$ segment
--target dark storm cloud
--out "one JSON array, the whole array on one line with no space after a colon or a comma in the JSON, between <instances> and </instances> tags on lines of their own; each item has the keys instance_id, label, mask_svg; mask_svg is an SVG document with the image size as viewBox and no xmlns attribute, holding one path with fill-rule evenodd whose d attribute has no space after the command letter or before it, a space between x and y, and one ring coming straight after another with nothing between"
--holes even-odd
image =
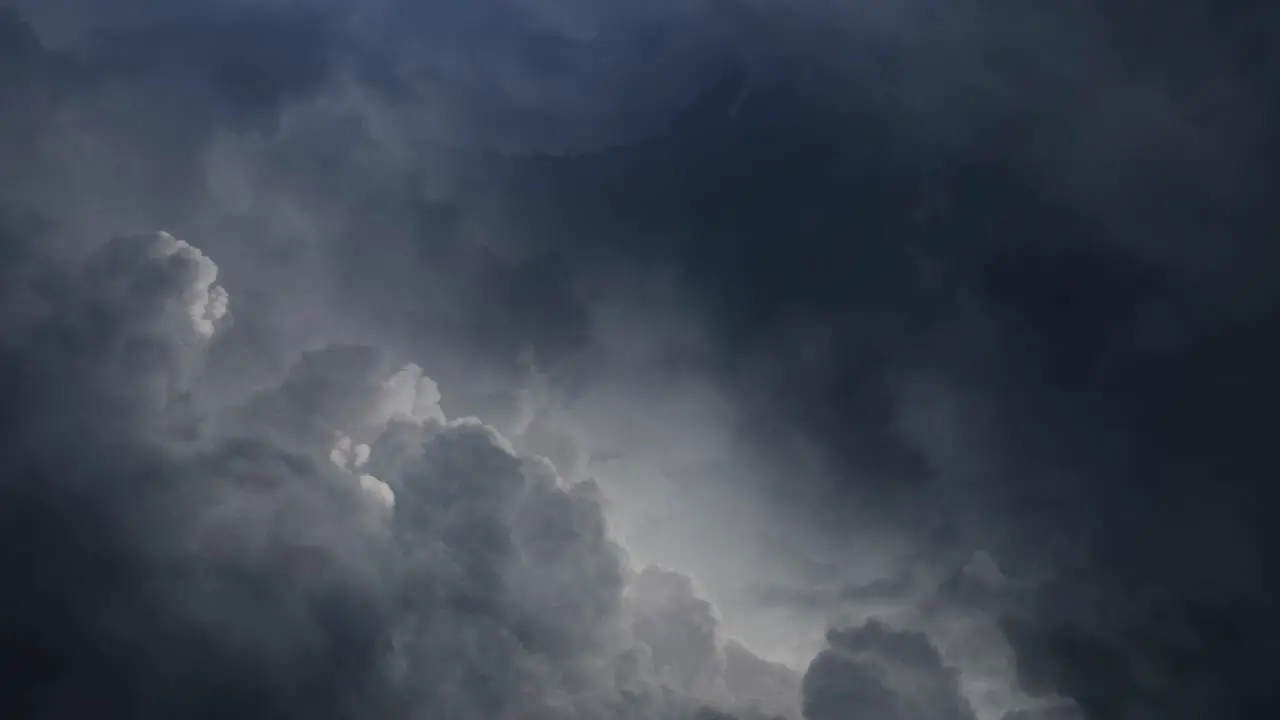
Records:
<instances>
[{"instance_id":1,"label":"dark storm cloud","mask_svg":"<svg viewBox=\"0 0 1280 720\"><path fill-rule=\"evenodd\" d=\"M1265 16L1211 12L1200 26L1158 13L1140 21L1123 7L1078 15L1086 30L1071 57L1085 68L1064 78L1036 72L1033 48L1011 44L1019 83L959 121L981 120L957 139L939 137L898 104L858 101L890 88L829 59L841 56L815 39L804 70L742 97L732 76L693 107L666 137L586 158L513 163L511 197L550 235L563 219L561 198L587 198L587 238L623 217L643 243L603 249L683 272L718 336L712 366L741 382L764 443L788 427L822 446L837 479L822 487L780 485L775 498L838 535L854 523L918 527L927 563L949 564L959 546L989 548L1017 576L1056 578L1041 587L1032 609L1006 622L1027 689L1073 696L1089 717L1250 717L1275 698L1259 672L1276 632L1265 606L1274 582L1274 467L1269 414L1280 390L1269 369L1276 361L1274 218L1266 200L1275 185L1274 78L1261 69L1275 54L1261 47ZM892 47L909 63L912 50Z\"/></svg>"},{"instance_id":2,"label":"dark storm cloud","mask_svg":"<svg viewBox=\"0 0 1280 720\"><path fill-rule=\"evenodd\" d=\"M712 320L722 371L740 376L742 385L831 446L850 448L846 458L870 482L864 490L910 506L918 501L909 479L930 473L929 459L911 436L915 417L902 417L903 378L943 376L943 384L1002 385L1009 375L1026 386L1008 394L1058 392L1077 379L1120 354L1177 352L1168 345L1197 332L1186 324L1217 322L1198 313L1228 302L1236 284L1205 284L1191 255L1222 245L1174 218L1187 207L1173 193L1150 199L1144 223L1167 228L1152 254L1134 250L1128 224L1095 207L1116 197L1109 188L1064 188L1062 166L1042 156L1051 149L1072 153L1081 142L1076 112L1098 83L1115 82L1120 70L1092 67L1062 80L1036 71L1035 56L1025 45L1041 37L995 35L992 50L1015 51L1007 99L974 93L983 113L960 112L956 122L982 121L959 141L935 149L932 130L912 123L918 117L892 101L896 75L879 76L842 57L835 45L849 37L830 29L811 38L778 83L741 96L741 81L730 75L684 115L668 136L601 155L512 163L511 198L531 226L555 239L567 216L582 225L580 254L629 252L634 261L677 267ZM1222 221L1210 236L1230 238L1218 261L1242 251L1259 263L1270 257L1259 227L1232 209L1256 213L1261 199L1251 185L1249 194L1217 204ZM1261 183L1269 176L1247 152L1215 159ZM1200 163L1192 161L1158 171L1172 182L1208 183ZM1084 37L1069 57L1097 66L1108 47L1094 49ZM1090 133L1086 141L1144 153L1111 132ZM593 244L621 222L635 243ZM889 45L884 52L918 72L911 49ZM1151 149L1123 166L1151 168L1164 151ZM1158 193L1145 178L1125 184L1125 192ZM761 435L773 434L777 415L759 412ZM814 30L799 20L774 32L780 36ZM1091 163L1098 180L1111 175L1104 159ZM889 94L884 102L860 101L860 94ZM1125 113L1096 97L1100 112ZM1214 127L1188 129L1215 138ZM570 215L564 209L570 202L586 206ZM1241 272L1256 272L1252 261L1238 266Z\"/></svg>"},{"instance_id":3,"label":"dark storm cloud","mask_svg":"<svg viewBox=\"0 0 1280 720\"><path fill-rule=\"evenodd\" d=\"M379 117L393 117L391 133L420 124L414 114L436 106L453 111L457 105L404 96L386 84L403 73L344 14L304 5L254 7L218 4L139 14L128 21L30 10L52 38L69 17L79 29L49 48L21 16L5 11L3 105L5 203L45 217L60 230L53 238L73 248L91 243L104 226L124 232L158 223L217 242L238 294L258 298L263 311L245 319L216 352L235 360L236 373L277 375L298 346L315 345L315 336L346 322L357 340L393 334L411 345L421 336L448 337L465 364L482 360L511 367L520 348L533 343L547 359L584 343L585 324L563 261L544 252L512 257L478 244L452 193L441 197L423 187L452 182L449 152L431 149L446 139L426 126L399 151L376 126ZM334 303L334 292L363 297L360 303Z\"/></svg>"},{"instance_id":4,"label":"dark storm cloud","mask_svg":"<svg viewBox=\"0 0 1280 720\"><path fill-rule=\"evenodd\" d=\"M81 3L16 3L53 43L83 52L96 67L142 73L153 78L181 79L238 111L265 110L272 105L312 91L331 71L353 72L435 142L514 150L587 147L660 130L672 108L687 101L732 49L734 25L711 21L712 2L646 4L485 0L462 4L382 0L358 4L342 2L272 2L152 3L123 0L86 7Z\"/></svg>"},{"instance_id":5,"label":"dark storm cloud","mask_svg":"<svg viewBox=\"0 0 1280 720\"><path fill-rule=\"evenodd\" d=\"M1088 718L1247 717L1275 702L1265 676L1278 628L1267 606L1275 565L1272 414L1277 398L1275 155L1274 11L1217 5L1186 13L1137 3L650 3L364 3L40 2L0 16L0 204L5 207L3 323L25 331L9 342L15 454L45 452L31 473L70 478L91 500L54 501L21 482L29 531L48 541L49 556L78 569L95 547L107 558L85 576L125 614L112 626L45 574L30 588L90 641L22 634L23 663L71 685L133 646L150 659L183 645L181 666L228 666L237 650L207 639L202 607L173 621L191 644L145 635L133 645L109 634L171 598L138 595L134 558L166 540L117 541L136 511L108 478L233 472L229 459L191 468L152 446L150 432L198 435L199 414L154 408L206 361L149 339L173 314L137 322L170 287L159 270L121 290L109 280L129 256L99 256L98 274L72 275L31 247L82 248L102 231L161 225L187 230L224 265L228 287L252 306L208 352L212 387L272 386L237 417L211 421L218 434L241 423L256 441L224 448L285 488L329 475L330 431L367 443L384 360L355 348L308 356L283 386L273 382L304 348L359 336L417 358L448 345L432 375L458 383L457 408L486 407L480 369L509 381L521 349L531 345L556 386L586 397L617 369L598 359L600 311L649 278L670 279L701 342L651 351L670 366L711 379L740 409L732 445L754 472L735 479L735 492L762 494L778 514L854 555L879 533L908 538L906 569L851 579L825 557L800 587L773 585L779 604L822 608L918 599L917 574L945 573L983 548L1033 596L1010 607L970 596L931 601L1001 614L1025 690ZM320 649L271 648L240 713L291 704L266 677L321 686L319 712L345 713L343 702L402 702L368 658L383 658L385 616L400 599L322 569L291 575L279 592L338 599L286 621L322 626ZM577 683L590 674L551 608L562 597L531 583L551 603L506 636L507 590L445 593L440 617L486 617L470 651L497 655L496 677L528 678L510 643L530 639ZM854 697L914 713L869 665L835 642L820 656L817 713L853 714ZM706 608L690 601L680 642L661 634L634 661L682 668L680 681L734 676L731 647L714 650ZM500 697L457 688L483 686L479 655L417 701L494 713ZM458 587L497 582L484 568L511 561L511 528L480 516L493 537L468 548ZM515 487L510 461L493 454L467 429L438 447L488 464L488 503ZM410 472L420 439L404 428L403 466L372 472L395 488L398 508L419 508L393 476ZM525 490L529 517L582 511L591 502ZM191 506L137 483L141 507L165 502L171 540ZM589 542L560 569L606 568L591 587L609 587L607 552ZM209 595L270 584L232 561ZM415 668L431 666L454 649L450 636L410 644ZM99 291L110 296L96 321L60 308ZM109 662L124 679L92 686L132 698L133 664ZM578 610L597 624L617 599L607 590ZM925 661L905 676L943 694L941 676ZM343 502L316 499L318 518L340 515ZM72 458L54 448L76 433L85 450ZM75 520L89 537L42 534ZM343 644L357 647L350 666L332 667ZM32 346L75 351L32 360ZM171 710L186 700L158 697L150 707ZM252 622L274 623L272 602ZM295 459L318 454L322 471Z\"/></svg>"},{"instance_id":6,"label":"dark storm cloud","mask_svg":"<svg viewBox=\"0 0 1280 720\"><path fill-rule=\"evenodd\" d=\"M747 373L748 387L783 388L773 403L834 453L842 481L817 494L818 516L842 526L865 505L942 527L925 544L971 543L991 548L1023 574L1065 572L1042 590L1028 628L1013 619L1008 626L1028 688L1073 696L1090 717L1246 717L1267 705L1273 693L1258 673L1275 631L1264 605L1273 583L1275 495L1266 479L1277 464L1267 437L1277 386L1268 369L1276 360L1275 299L1267 280L1275 268L1266 192L1275 186L1270 135L1255 126L1271 115L1271 81L1264 78L1221 26L1161 28L1170 49L1138 47L1138 25L1103 17L1105 50L1122 57L1068 89L1018 88L1031 105L1000 105L999 133L944 157L924 157L895 112L835 104L828 83L793 83L737 101L731 87L707 99L671 137L572 167L549 160L529 184L591 197L602 224L624 216L677 243L639 246L636 255L674 264L692 277L716 316L727 370L762 361L766 381ZM1204 108L1203 73L1241 93L1226 110ZM586 163L599 167L631 167L611 186ZM820 328L814 353L802 349L806 323ZM1163 94L1164 108L1132 107L1148 93ZM779 415L761 412L762 436L774 434ZM1206 64L1188 69L1177 55L1187 49ZM778 498L793 502L806 491L787 485ZM1081 126L1080 108L1109 119Z\"/></svg>"}]
</instances>

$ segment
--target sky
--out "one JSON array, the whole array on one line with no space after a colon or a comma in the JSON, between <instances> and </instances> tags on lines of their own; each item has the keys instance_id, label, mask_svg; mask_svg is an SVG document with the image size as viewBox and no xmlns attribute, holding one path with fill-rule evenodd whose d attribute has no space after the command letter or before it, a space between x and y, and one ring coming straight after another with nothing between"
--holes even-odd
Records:
<instances>
[{"instance_id":1,"label":"sky","mask_svg":"<svg viewBox=\"0 0 1280 720\"><path fill-rule=\"evenodd\" d=\"M0 715L7 717L539 720L1254 720L1275 704L1278 449L1267 418L1280 400L1280 224L1270 202L1280 186L1280 10L1223 3L958 0L0 0L0 609Z\"/></svg>"}]
</instances>

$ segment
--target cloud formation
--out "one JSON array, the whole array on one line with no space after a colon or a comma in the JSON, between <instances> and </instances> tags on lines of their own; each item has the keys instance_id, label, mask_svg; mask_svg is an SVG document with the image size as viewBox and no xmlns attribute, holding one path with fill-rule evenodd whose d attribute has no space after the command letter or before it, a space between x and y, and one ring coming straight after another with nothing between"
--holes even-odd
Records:
<instances>
[{"instance_id":1,"label":"cloud formation","mask_svg":"<svg viewBox=\"0 0 1280 720\"><path fill-rule=\"evenodd\" d=\"M228 421L205 417L189 401L183 370L208 348L211 318L225 316L229 300L213 283L217 267L196 249L162 233L114 240L90 255L79 270L56 265L6 278L6 290L49 302L7 329L3 355L5 371L4 578L15 595L0 615L6 639L2 663L15 673L0 701L12 717L59 717L90 712L101 717L410 717L426 711L461 718L681 718L713 704L731 713L737 703L726 687L725 646L714 615L682 575L652 568L636 573L609 533L595 484L563 482L549 461L517 455L507 440L476 420L447 421L439 409L440 392L416 365L392 374L374 352L356 347L320 350L304 358L281 385L228 412ZM787 677L786 672L735 648L735 673ZM736 682L755 691L751 677Z\"/></svg>"},{"instance_id":2,"label":"cloud formation","mask_svg":"<svg viewBox=\"0 0 1280 720\"><path fill-rule=\"evenodd\" d=\"M204 714L398 716L435 704L458 713L592 716L793 713L806 685L812 713L851 714L877 702L887 713L1112 718L1256 717L1275 702L1265 670L1278 630L1269 608L1276 568L1271 410L1279 399L1275 231L1274 11L1203 2L1194 11L1120 2L540 2L13 0L0 15L0 316L4 351L5 587L24 587L3 620L22 679L10 714L68 716L94 703L125 715ZM745 648L803 666L816 655L806 682ZM681 572L633 568L618 547ZM191 245L138 230L165 226Z\"/></svg>"}]
</instances>

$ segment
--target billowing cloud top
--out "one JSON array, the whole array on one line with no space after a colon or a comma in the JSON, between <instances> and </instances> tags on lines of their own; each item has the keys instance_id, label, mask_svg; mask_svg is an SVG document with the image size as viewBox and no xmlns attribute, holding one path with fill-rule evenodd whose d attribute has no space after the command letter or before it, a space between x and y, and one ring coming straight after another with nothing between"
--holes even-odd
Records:
<instances>
[{"instance_id":1,"label":"billowing cloud top","mask_svg":"<svg viewBox=\"0 0 1280 720\"><path fill-rule=\"evenodd\" d=\"M162 233L114 240L88 256L81 273L49 266L50 274L8 277L8 290L37 297L51 287L78 289L77 298L45 297L52 304L9 326L4 344L6 449L12 460L3 480L4 576L16 599L1 612L5 665L17 673L0 700L7 716L37 717L91 714L102 717L413 717L686 718L713 704L732 712L739 704L725 686L727 667L716 619L685 577L651 568L636 575L622 549L610 539L595 484L566 484L546 460L519 456L504 437L476 420L446 421L438 406L440 393L417 365L386 375L373 351L355 347L319 350L305 357L282 383L218 417L201 417L176 386L146 397L123 391L162 369L190 362L228 302L212 283L217 268L196 249ZM796 701L794 684L756 701L784 711ZM787 673L745 654L732 672ZM696 643L684 647L689 626L703 629ZM704 668L693 682L682 667ZM187 431L170 433L175 418Z\"/></svg>"}]
</instances>

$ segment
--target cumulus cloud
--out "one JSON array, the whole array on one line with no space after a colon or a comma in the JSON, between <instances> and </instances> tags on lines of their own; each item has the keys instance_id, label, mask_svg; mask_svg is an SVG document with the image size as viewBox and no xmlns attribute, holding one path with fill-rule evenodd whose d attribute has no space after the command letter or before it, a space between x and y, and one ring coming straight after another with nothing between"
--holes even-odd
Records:
<instances>
[{"instance_id":1,"label":"cumulus cloud","mask_svg":"<svg viewBox=\"0 0 1280 720\"><path fill-rule=\"evenodd\" d=\"M564 481L547 460L519 455L497 431L473 419L447 420L439 409L440 392L416 365L391 373L372 351L342 346L307 354L282 383L218 417L205 418L177 393L154 397L112 392L132 376L150 377L164 362L141 367L124 347L146 342L149 354L177 362L208 343L207 329L226 299L214 300L212 263L190 246L164 234L111 241L86 259L82 272L51 264L78 292L13 329L3 343L7 468L3 476L4 549L0 570L15 595L0 614L5 635L4 664L20 673L0 697L5 712L19 718L94 713L104 717L402 717L428 713L460 718L690 718L710 707L757 712L760 698L734 698L725 679L733 656L738 688L753 685L741 675L786 676L737 645L728 651L711 606L696 596L687 577L651 568L636 572L610 534L595 483ZM188 434L168 434L155 418L179 410L191 424Z\"/></svg>"}]
</instances>

